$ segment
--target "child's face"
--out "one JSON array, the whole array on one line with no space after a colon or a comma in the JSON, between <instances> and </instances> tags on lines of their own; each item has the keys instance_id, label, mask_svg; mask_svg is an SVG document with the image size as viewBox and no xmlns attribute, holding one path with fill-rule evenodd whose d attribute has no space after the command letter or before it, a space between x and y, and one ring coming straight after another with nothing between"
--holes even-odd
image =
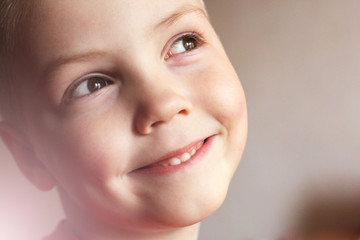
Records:
<instances>
[{"instance_id":1,"label":"child's face","mask_svg":"<svg viewBox=\"0 0 360 240\"><path fill-rule=\"evenodd\" d=\"M57 181L64 204L70 216L91 219L117 227L133 229L162 228L186 226L202 220L218 208L224 199L232 176L239 162L245 143L247 128L247 117L245 100L242 88L217 36L204 13L200 0L110 0L104 1L96 0L38 1L26 31L30 36L26 43L28 47L23 60L29 62L28 71L22 81L21 95L27 133L37 158L42 162ZM182 157L185 162L178 164ZM195 154L194 147L199 147ZM194 154L188 161L190 154Z\"/></svg>"}]
</instances>

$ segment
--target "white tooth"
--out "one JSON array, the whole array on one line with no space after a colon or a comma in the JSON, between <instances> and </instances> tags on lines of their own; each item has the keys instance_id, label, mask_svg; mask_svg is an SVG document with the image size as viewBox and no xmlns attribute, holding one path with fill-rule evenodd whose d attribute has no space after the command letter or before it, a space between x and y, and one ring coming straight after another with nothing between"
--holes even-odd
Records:
<instances>
[{"instance_id":1,"label":"white tooth","mask_svg":"<svg viewBox=\"0 0 360 240\"><path fill-rule=\"evenodd\" d=\"M177 158L171 158L169 161L169 165L171 165L172 166L181 164L181 160Z\"/></svg>"},{"instance_id":2,"label":"white tooth","mask_svg":"<svg viewBox=\"0 0 360 240\"><path fill-rule=\"evenodd\" d=\"M196 145L196 149L197 151L200 147L201 149L201 146L204 144L201 142Z\"/></svg>"},{"instance_id":3,"label":"white tooth","mask_svg":"<svg viewBox=\"0 0 360 240\"><path fill-rule=\"evenodd\" d=\"M194 148L193 148L190 153L191 157L192 156L196 153L196 149Z\"/></svg>"},{"instance_id":4,"label":"white tooth","mask_svg":"<svg viewBox=\"0 0 360 240\"><path fill-rule=\"evenodd\" d=\"M187 152L183 153L180 157L180 159L183 163L184 162L190 159L191 157L192 156L188 153Z\"/></svg>"}]
</instances>

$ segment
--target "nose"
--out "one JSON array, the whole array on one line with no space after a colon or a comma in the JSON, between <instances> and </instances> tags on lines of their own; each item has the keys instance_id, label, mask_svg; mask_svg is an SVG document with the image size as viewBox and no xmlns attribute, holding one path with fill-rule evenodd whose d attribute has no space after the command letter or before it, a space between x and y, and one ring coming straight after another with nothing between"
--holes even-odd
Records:
<instances>
[{"instance_id":1,"label":"nose","mask_svg":"<svg viewBox=\"0 0 360 240\"><path fill-rule=\"evenodd\" d=\"M184 116L189 115L192 109L192 105L189 99L175 90L173 87L169 86L166 87L157 85L154 86L149 86L141 92L140 104L135 121L136 129L140 134L144 135L149 134L156 128L162 125L170 122L174 117L179 116Z\"/></svg>"}]
</instances>

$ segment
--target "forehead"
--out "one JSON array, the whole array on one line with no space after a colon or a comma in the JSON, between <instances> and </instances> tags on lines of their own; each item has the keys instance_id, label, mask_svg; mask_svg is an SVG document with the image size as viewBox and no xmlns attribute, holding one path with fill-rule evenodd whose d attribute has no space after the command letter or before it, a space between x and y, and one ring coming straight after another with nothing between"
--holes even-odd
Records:
<instances>
[{"instance_id":1,"label":"forehead","mask_svg":"<svg viewBox=\"0 0 360 240\"><path fill-rule=\"evenodd\" d=\"M42 60L51 59L56 55L66 55L66 51L69 49L80 52L84 51L84 43L98 49L103 49L111 43L104 41L104 38L115 40L120 34L123 40L120 44L133 43L137 40L134 36L144 35L151 36L158 23L164 22L168 16L172 14L176 17L176 12L185 14L197 8L202 10L203 6L200 0L109 0L105 1L99 0L64 0L60 1L54 0L40 0L34 5L33 14L31 20L28 24L30 25L29 38L30 49L37 55L41 50Z\"/></svg>"}]
</instances>

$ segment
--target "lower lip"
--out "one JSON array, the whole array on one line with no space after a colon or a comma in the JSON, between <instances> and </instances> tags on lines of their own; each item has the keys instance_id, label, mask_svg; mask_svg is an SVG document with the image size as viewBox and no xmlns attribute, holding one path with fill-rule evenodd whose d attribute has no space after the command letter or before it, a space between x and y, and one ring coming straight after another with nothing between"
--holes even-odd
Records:
<instances>
[{"instance_id":1,"label":"lower lip","mask_svg":"<svg viewBox=\"0 0 360 240\"><path fill-rule=\"evenodd\" d=\"M163 175L175 173L176 172L191 165L195 164L199 162L205 157L209 150L211 146L215 136L208 137L210 138L205 139L205 143L196 152L189 160L178 165L170 166L157 166L146 168L142 168L135 171L133 173L150 174Z\"/></svg>"}]
</instances>

